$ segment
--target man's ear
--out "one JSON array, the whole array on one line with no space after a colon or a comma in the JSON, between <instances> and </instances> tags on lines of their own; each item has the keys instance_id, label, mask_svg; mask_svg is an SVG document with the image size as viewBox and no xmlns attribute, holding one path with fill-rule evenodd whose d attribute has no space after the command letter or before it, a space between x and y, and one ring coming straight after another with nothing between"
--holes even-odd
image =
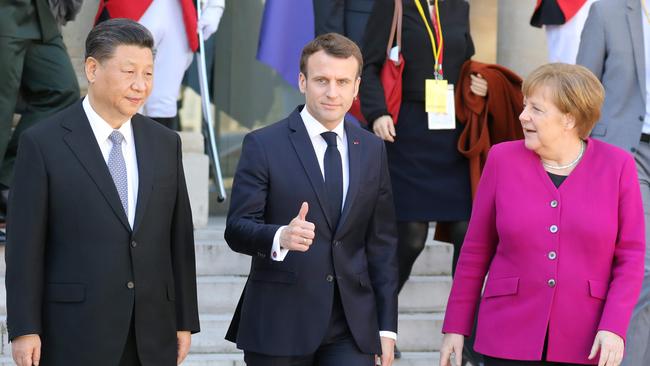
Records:
<instances>
[{"instance_id":1,"label":"man's ear","mask_svg":"<svg viewBox=\"0 0 650 366\"><path fill-rule=\"evenodd\" d=\"M355 100L358 96L361 79L361 77L357 77L355 81L354 94L354 95Z\"/></svg>"},{"instance_id":2,"label":"man's ear","mask_svg":"<svg viewBox=\"0 0 650 366\"><path fill-rule=\"evenodd\" d=\"M99 61L93 57L87 57L85 61L84 69L85 71L86 77L88 81L91 84L95 82L97 69L99 66Z\"/></svg>"},{"instance_id":3,"label":"man's ear","mask_svg":"<svg viewBox=\"0 0 650 366\"><path fill-rule=\"evenodd\" d=\"M307 77L301 71L299 74L299 88L300 92L304 94L306 90Z\"/></svg>"}]
</instances>

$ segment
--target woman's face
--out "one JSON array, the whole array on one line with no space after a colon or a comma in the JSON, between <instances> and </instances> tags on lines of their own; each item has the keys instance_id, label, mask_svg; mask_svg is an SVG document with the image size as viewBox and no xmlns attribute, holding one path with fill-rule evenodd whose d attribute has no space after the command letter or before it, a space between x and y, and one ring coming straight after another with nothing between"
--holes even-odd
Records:
<instances>
[{"instance_id":1,"label":"woman's face","mask_svg":"<svg viewBox=\"0 0 650 366\"><path fill-rule=\"evenodd\" d=\"M575 128L575 121L573 117L567 113L561 112L552 101L550 97L551 93L548 87L542 86L533 91L531 95L524 97L524 108L519 117L524 134L525 142L525 146L529 149L539 154L547 149L551 150L570 134L572 136L577 136Z\"/></svg>"}]
</instances>

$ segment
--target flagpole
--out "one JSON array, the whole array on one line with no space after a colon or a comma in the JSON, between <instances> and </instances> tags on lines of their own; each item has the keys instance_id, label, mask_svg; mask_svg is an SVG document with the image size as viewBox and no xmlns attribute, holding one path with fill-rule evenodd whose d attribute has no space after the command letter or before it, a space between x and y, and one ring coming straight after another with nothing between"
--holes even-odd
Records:
<instances>
[{"instance_id":1,"label":"flagpole","mask_svg":"<svg viewBox=\"0 0 650 366\"><path fill-rule=\"evenodd\" d=\"M210 109L210 101L205 58L205 41L202 33L199 29L198 33L199 41L199 49L197 61L202 107L203 117L202 122L208 133L208 153L210 160L216 185L219 191L217 199L220 203L226 200L226 193L220 163L213 125L213 121ZM200 1L197 0L196 6L197 10L197 19L201 18L201 8Z\"/></svg>"}]
</instances>

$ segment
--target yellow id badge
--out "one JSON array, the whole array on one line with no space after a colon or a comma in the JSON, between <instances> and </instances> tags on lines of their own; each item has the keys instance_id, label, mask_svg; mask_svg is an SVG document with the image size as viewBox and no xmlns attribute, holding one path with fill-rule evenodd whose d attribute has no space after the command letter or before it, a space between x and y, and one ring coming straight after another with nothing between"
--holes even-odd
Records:
<instances>
[{"instance_id":1,"label":"yellow id badge","mask_svg":"<svg viewBox=\"0 0 650 366\"><path fill-rule=\"evenodd\" d=\"M447 80L442 80L426 79L425 82L425 108L426 112L435 113L447 113L447 98L448 84Z\"/></svg>"},{"instance_id":2,"label":"yellow id badge","mask_svg":"<svg viewBox=\"0 0 650 366\"><path fill-rule=\"evenodd\" d=\"M430 112L427 113L428 117L428 127L430 130L434 130L455 129L456 125L455 114L455 102L454 87L452 84L448 84L446 88L445 95L445 102L446 112L442 113Z\"/></svg>"}]
</instances>

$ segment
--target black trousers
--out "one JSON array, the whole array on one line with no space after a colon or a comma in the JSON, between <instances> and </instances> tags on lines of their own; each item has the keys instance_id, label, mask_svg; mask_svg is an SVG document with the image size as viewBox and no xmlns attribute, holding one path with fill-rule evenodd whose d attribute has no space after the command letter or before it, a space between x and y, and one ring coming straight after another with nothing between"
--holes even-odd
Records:
<instances>
[{"instance_id":1,"label":"black trousers","mask_svg":"<svg viewBox=\"0 0 650 366\"><path fill-rule=\"evenodd\" d=\"M338 286L335 286L332 308L332 312L328 329L323 341L315 353L309 355L293 356L272 356L246 351L244 353L244 359L247 366L365 366L374 366L374 355L363 353L359 349L351 334L346 320L341 301Z\"/></svg>"},{"instance_id":2,"label":"black trousers","mask_svg":"<svg viewBox=\"0 0 650 366\"><path fill-rule=\"evenodd\" d=\"M323 343L314 354L303 356L271 356L245 351L244 354L244 359L247 366L374 366L374 355L365 354L360 351L351 335L330 343Z\"/></svg>"}]
</instances>

